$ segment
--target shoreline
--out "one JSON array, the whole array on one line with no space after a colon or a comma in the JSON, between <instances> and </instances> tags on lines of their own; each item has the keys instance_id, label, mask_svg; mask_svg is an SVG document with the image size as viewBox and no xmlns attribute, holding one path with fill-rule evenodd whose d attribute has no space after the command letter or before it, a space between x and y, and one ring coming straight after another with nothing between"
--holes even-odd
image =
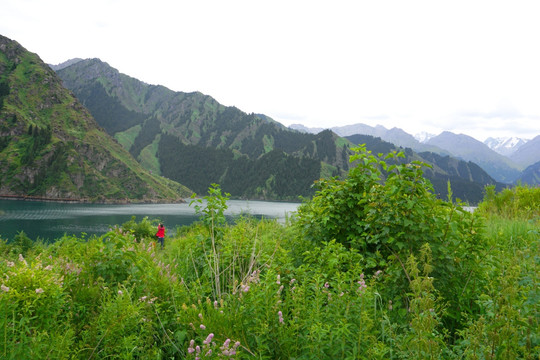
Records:
<instances>
[{"instance_id":1,"label":"shoreline","mask_svg":"<svg viewBox=\"0 0 540 360\"><path fill-rule=\"evenodd\" d=\"M97 204L105 204L109 205L114 204L120 205L133 204L148 204L171 203L184 203L187 201L184 199L176 200L176 201L169 199L149 200L143 201L126 199L122 200L118 199L102 201L95 201L85 198L81 199L73 198L56 198L39 196L23 195L18 195L0 194L0 200L11 200L34 201L48 202L65 203Z\"/></svg>"}]
</instances>

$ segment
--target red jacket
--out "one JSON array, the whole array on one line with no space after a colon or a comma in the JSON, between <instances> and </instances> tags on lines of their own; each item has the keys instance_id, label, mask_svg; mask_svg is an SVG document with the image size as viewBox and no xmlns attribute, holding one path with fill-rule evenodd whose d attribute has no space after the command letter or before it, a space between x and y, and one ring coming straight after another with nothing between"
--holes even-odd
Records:
<instances>
[{"instance_id":1,"label":"red jacket","mask_svg":"<svg viewBox=\"0 0 540 360\"><path fill-rule=\"evenodd\" d=\"M165 227L163 226L159 227L158 228L158 232L157 230L156 237L157 237L161 238L165 236Z\"/></svg>"}]
</instances>

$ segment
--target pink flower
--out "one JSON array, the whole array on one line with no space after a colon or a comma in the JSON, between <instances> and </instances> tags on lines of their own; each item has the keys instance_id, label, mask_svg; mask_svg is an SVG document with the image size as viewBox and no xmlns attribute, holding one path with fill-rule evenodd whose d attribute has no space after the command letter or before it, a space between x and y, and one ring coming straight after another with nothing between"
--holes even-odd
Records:
<instances>
[{"instance_id":1,"label":"pink flower","mask_svg":"<svg viewBox=\"0 0 540 360\"><path fill-rule=\"evenodd\" d=\"M324 286L325 288L329 288L329 283L327 282L325 282Z\"/></svg>"},{"instance_id":2,"label":"pink flower","mask_svg":"<svg viewBox=\"0 0 540 360\"><path fill-rule=\"evenodd\" d=\"M280 276L278 273L277 278L276 284L277 282L277 284L281 284L280 281Z\"/></svg>"},{"instance_id":3,"label":"pink flower","mask_svg":"<svg viewBox=\"0 0 540 360\"><path fill-rule=\"evenodd\" d=\"M34 291L38 294L40 294L44 292L45 291L41 288L38 288Z\"/></svg>"},{"instance_id":4,"label":"pink flower","mask_svg":"<svg viewBox=\"0 0 540 360\"><path fill-rule=\"evenodd\" d=\"M206 326L203 324L201 324L200 327L203 331L204 330L206 329Z\"/></svg>"},{"instance_id":5,"label":"pink flower","mask_svg":"<svg viewBox=\"0 0 540 360\"><path fill-rule=\"evenodd\" d=\"M279 322L282 323L284 322L282 311L278 311L278 314Z\"/></svg>"},{"instance_id":6,"label":"pink flower","mask_svg":"<svg viewBox=\"0 0 540 360\"><path fill-rule=\"evenodd\" d=\"M213 332L212 334L211 332L204 341L203 344L207 345L210 344L214 336Z\"/></svg>"},{"instance_id":7,"label":"pink flower","mask_svg":"<svg viewBox=\"0 0 540 360\"><path fill-rule=\"evenodd\" d=\"M2 284L0 288L1 288L1 290L5 292L9 292L10 288L9 290L9 287L8 287L3 284Z\"/></svg>"}]
</instances>

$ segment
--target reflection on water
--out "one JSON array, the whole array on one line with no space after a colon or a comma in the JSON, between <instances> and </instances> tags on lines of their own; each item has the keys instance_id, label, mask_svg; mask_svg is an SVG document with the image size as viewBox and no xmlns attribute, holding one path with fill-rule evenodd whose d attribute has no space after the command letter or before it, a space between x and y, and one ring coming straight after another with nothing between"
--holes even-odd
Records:
<instances>
[{"instance_id":1,"label":"reflection on water","mask_svg":"<svg viewBox=\"0 0 540 360\"><path fill-rule=\"evenodd\" d=\"M0 200L0 238L5 239L12 239L15 234L22 230L32 239L39 237L46 240L53 240L65 234L79 236L83 233L90 235L100 235L108 231L112 226L121 224L130 220L134 215L138 222L146 217L164 222L167 228L172 229L184 225L188 225L197 220L194 208L189 206L189 203L179 204L143 204L121 205L82 204L41 202L14 200ZM274 218L282 221L297 210L299 203L229 200L226 215L230 217L245 213L258 217Z\"/></svg>"}]
</instances>

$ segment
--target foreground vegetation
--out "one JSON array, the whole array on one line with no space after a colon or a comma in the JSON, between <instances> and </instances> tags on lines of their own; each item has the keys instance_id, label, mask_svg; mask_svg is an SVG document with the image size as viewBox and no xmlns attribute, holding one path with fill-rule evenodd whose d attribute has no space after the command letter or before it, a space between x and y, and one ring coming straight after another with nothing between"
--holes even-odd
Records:
<instances>
[{"instance_id":1,"label":"foreground vegetation","mask_svg":"<svg viewBox=\"0 0 540 360\"><path fill-rule=\"evenodd\" d=\"M22 232L12 243L0 242L0 357L8 359L212 359L537 359L540 355L538 292L540 220L540 188L520 187L497 194L488 188L486 198L473 214L451 201L436 200L422 174L422 163L387 166L387 161L360 148L352 160L356 162L347 179L319 181L315 197L305 202L285 225L270 220L242 217L229 224L224 215L228 196L215 184L203 201L193 202L201 221L168 234L165 249L156 248L153 236L158 219L129 222L100 237L87 239L66 236L49 245L31 242Z\"/></svg>"}]
</instances>

